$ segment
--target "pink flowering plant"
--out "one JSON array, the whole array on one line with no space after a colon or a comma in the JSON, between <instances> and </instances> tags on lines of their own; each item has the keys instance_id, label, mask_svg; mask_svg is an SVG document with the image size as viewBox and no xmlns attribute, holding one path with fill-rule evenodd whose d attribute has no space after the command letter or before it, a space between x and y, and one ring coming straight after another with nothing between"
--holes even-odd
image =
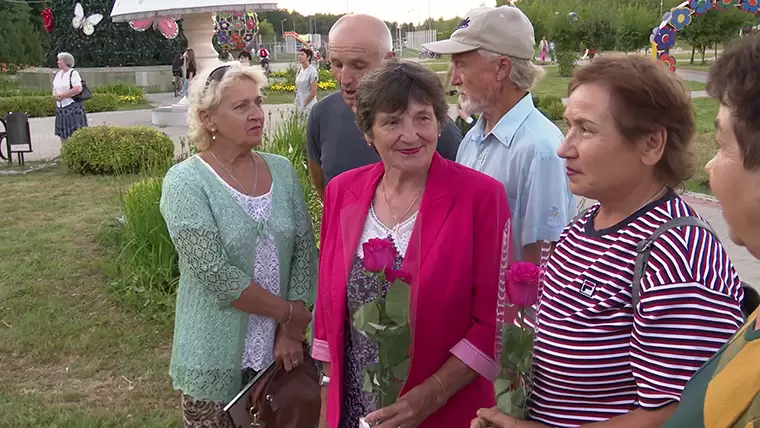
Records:
<instances>
[{"instance_id":1,"label":"pink flowering plant","mask_svg":"<svg viewBox=\"0 0 760 428\"><path fill-rule=\"evenodd\" d=\"M409 352L411 341L410 318L410 288L411 276L405 272L393 269L395 260L398 254L391 239L376 239L370 240L362 245L364 255L363 266L366 274L376 280L378 291L378 297L360 307L353 316L354 327L377 342L379 350L379 362L364 368L364 390L379 396L380 407L385 407L395 402L406 379L410 360ZM386 282L390 282L387 292L383 293Z\"/></svg>"},{"instance_id":2,"label":"pink flowering plant","mask_svg":"<svg viewBox=\"0 0 760 428\"><path fill-rule=\"evenodd\" d=\"M537 302L540 273L541 269L536 264L525 262L515 262L503 273L503 283L507 299L506 306L516 313L514 322L504 323L501 333L502 351L500 358L501 366L501 373L496 382L497 403L500 410L506 414L522 420L526 417L526 401L530 393L532 361L532 352L534 336L533 329L527 324L536 317L534 306Z\"/></svg>"}]
</instances>

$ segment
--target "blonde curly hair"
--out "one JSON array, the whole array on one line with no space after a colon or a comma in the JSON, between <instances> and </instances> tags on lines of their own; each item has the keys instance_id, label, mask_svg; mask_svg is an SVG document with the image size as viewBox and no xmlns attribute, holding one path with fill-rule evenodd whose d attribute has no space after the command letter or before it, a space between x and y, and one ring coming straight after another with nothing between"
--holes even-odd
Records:
<instances>
[{"instance_id":1,"label":"blonde curly hair","mask_svg":"<svg viewBox=\"0 0 760 428\"><path fill-rule=\"evenodd\" d=\"M231 62L223 65L229 67L222 77L220 81L213 80L207 85L210 74L220 67L207 67L191 81L189 89L189 97L190 103L188 109L187 123L189 128L188 135L189 141L200 151L206 150L210 148L213 140L210 132L205 127L201 118L201 112L213 112L219 105L224 97L226 89L239 80L247 79L252 81L262 90L267 84L267 79L262 69L257 66L245 66L237 62Z\"/></svg>"}]
</instances>

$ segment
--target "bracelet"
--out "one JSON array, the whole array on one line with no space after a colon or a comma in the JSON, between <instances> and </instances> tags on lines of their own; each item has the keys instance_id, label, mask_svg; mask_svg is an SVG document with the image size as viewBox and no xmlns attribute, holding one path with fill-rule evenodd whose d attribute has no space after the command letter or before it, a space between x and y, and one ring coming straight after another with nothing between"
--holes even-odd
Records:
<instances>
[{"instance_id":1,"label":"bracelet","mask_svg":"<svg viewBox=\"0 0 760 428\"><path fill-rule=\"evenodd\" d=\"M289 302L289 311L287 319L285 323L281 324L282 326L283 327L287 327L291 321L292 320L293 310L293 303L291 302Z\"/></svg>"},{"instance_id":2,"label":"bracelet","mask_svg":"<svg viewBox=\"0 0 760 428\"><path fill-rule=\"evenodd\" d=\"M445 386L441 379L435 374L432 374L431 377L432 377L438 382L441 387L443 391L443 395L445 399L444 401L444 405L448 400L448 394Z\"/></svg>"}]
</instances>

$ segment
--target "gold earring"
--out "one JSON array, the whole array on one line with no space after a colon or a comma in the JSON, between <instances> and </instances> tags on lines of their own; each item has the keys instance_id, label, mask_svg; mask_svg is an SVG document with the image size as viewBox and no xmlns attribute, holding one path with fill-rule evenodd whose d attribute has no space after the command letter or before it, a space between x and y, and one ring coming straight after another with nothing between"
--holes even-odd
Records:
<instances>
[{"instance_id":1,"label":"gold earring","mask_svg":"<svg viewBox=\"0 0 760 428\"><path fill-rule=\"evenodd\" d=\"M212 136L211 136L214 141L216 140L215 129L212 129L211 132Z\"/></svg>"}]
</instances>

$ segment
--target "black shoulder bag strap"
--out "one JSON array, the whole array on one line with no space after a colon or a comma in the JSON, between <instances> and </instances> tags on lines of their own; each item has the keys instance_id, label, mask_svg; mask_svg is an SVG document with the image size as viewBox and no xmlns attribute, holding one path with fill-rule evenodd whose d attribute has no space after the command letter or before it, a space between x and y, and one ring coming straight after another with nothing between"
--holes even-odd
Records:
<instances>
[{"instance_id":1,"label":"black shoulder bag strap","mask_svg":"<svg viewBox=\"0 0 760 428\"><path fill-rule=\"evenodd\" d=\"M637 245L637 255L634 270L634 275L632 283L632 307L635 309L640 299L640 291L641 281L645 273L651 249L651 245L663 234L670 229L685 226L695 226L704 229L714 236L716 240L720 240L710 225L705 221L697 217L691 216L673 218L656 229L651 236L641 241Z\"/></svg>"}]
</instances>

